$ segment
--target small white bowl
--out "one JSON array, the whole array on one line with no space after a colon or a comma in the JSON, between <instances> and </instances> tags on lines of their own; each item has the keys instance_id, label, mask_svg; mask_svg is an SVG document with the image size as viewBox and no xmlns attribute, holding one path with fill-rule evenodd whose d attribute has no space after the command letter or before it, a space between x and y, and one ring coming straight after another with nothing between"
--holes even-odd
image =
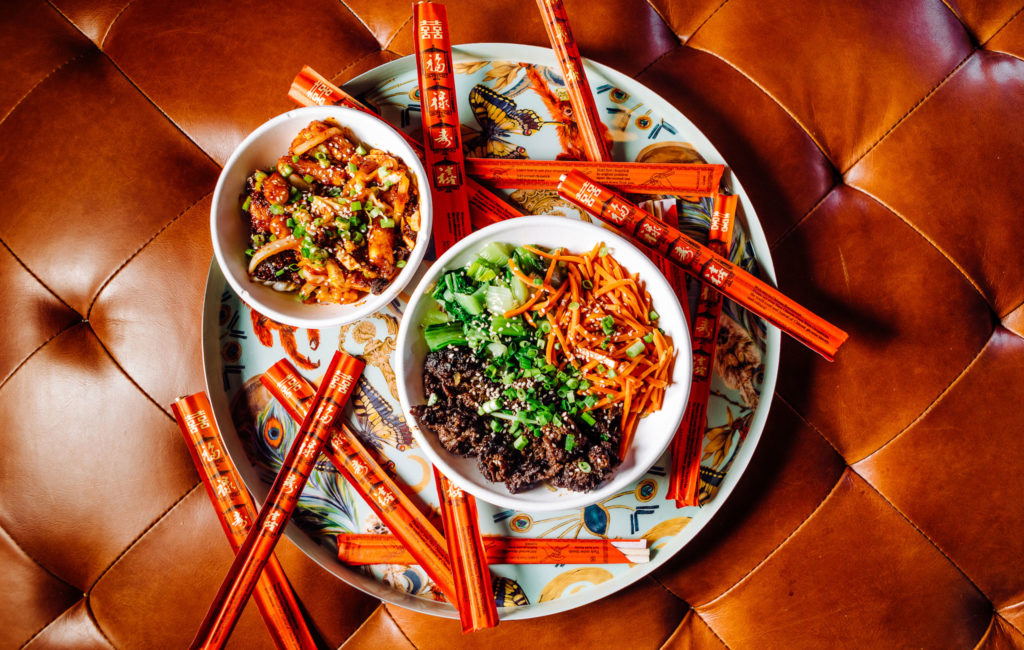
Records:
<instances>
[{"instance_id":1,"label":"small white bowl","mask_svg":"<svg viewBox=\"0 0 1024 650\"><path fill-rule=\"evenodd\" d=\"M402 136L384 121L364 112L342 107L327 106L300 108L280 115L264 123L242 141L225 164L217 182L211 208L211 236L216 259L228 282L244 302L272 319L291 326L315 329L351 323L372 314L387 305L413 278L423 259L431 237L432 215L431 192L427 175L418 157ZM274 167L299 132L311 122L331 118L350 129L355 137L371 147L387 151L405 164L416 179L420 206L420 232L406 265L385 291L377 295L369 294L356 303L339 305L304 304L295 293L284 293L250 280L247 271L248 259L244 252L249 246L249 223L239 208L239 198L243 192L246 179L254 170Z\"/></svg>"},{"instance_id":2,"label":"small white bowl","mask_svg":"<svg viewBox=\"0 0 1024 650\"><path fill-rule=\"evenodd\" d=\"M625 489L647 472L669 445L682 419L689 393L692 369L690 336L679 300L665 278L656 267L638 248L622 237L598 226L562 217L534 216L513 219L486 227L466 237L446 252L427 272L413 293L402 320L396 344L396 354L399 398L415 440L433 464L461 488L490 503L519 511L538 512L584 507ZM436 282L446 270L462 267L476 257L477 252L490 240L516 245L531 244L552 248L563 246L574 252L586 252L603 241L618 261L632 273L638 273L650 293L654 308L659 314L659 325L673 341L677 354L662 409L641 420L627 456L609 480L594 491L583 493L542 485L514 495L501 483L491 483L479 471L476 457L463 458L450 453L441 446L436 435L421 430L411 412L411 406L425 403L421 370L428 350L420 323L425 312L432 307L430 295Z\"/></svg>"}]
</instances>

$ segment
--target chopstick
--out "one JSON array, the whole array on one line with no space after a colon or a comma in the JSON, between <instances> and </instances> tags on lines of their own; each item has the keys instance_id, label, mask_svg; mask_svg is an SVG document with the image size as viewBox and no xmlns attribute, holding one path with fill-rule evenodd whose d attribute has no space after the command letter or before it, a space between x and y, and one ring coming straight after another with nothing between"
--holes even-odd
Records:
<instances>
[{"instance_id":1,"label":"chopstick","mask_svg":"<svg viewBox=\"0 0 1024 650\"><path fill-rule=\"evenodd\" d=\"M206 394L201 392L190 396L178 398L171 407L194 463L233 551L237 552L252 528L252 523L257 517L253 500L245 488L234 464L228 455L214 417L212 407ZM256 584L254 598L276 646L285 649L316 649L316 644L306 624L292 589L276 556L271 554Z\"/></svg>"},{"instance_id":2,"label":"chopstick","mask_svg":"<svg viewBox=\"0 0 1024 650\"><path fill-rule=\"evenodd\" d=\"M558 188L560 196L631 236L647 247L658 252L686 271L699 277L726 296L776 326L831 362L848 334L736 265L685 235L676 228L666 225L628 201L579 172L573 171L564 177Z\"/></svg>"},{"instance_id":3,"label":"chopstick","mask_svg":"<svg viewBox=\"0 0 1024 650\"><path fill-rule=\"evenodd\" d=\"M496 626L499 622L488 564L479 528L475 498L456 486L434 467L434 476L441 506L441 512L450 557L453 564L460 617L463 633L471 632Z\"/></svg>"},{"instance_id":4,"label":"chopstick","mask_svg":"<svg viewBox=\"0 0 1024 650\"><path fill-rule=\"evenodd\" d=\"M258 579L298 502L299 496L328 437L330 430L352 392L364 366L363 361L338 351L333 356L323 381L314 398L314 404L304 420L250 532L246 537L190 647L195 648L221 648L227 641Z\"/></svg>"},{"instance_id":5,"label":"chopstick","mask_svg":"<svg viewBox=\"0 0 1024 650\"><path fill-rule=\"evenodd\" d=\"M458 114L449 35L444 4L430 2L419 2L414 5L415 52L420 96L424 146L424 161L433 191L434 216L433 235L436 256L440 256L449 248L469 233L471 226L467 193L464 184L465 174L460 123Z\"/></svg>"},{"instance_id":6,"label":"chopstick","mask_svg":"<svg viewBox=\"0 0 1024 650\"><path fill-rule=\"evenodd\" d=\"M590 89L576 42L573 36L562 0L537 0L551 44L562 70L573 113L588 159L592 161L612 161L612 154L608 142L603 135L604 131L593 96Z\"/></svg>"},{"instance_id":7,"label":"chopstick","mask_svg":"<svg viewBox=\"0 0 1024 650\"><path fill-rule=\"evenodd\" d=\"M526 538L503 536L482 536L488 564L616 564L649 562L650 550L646 540L604 539L560 539ZM394 535L348 534L339 534L337 538L339 560L349 565L392 564L416 564L415 559Z\"/></svg>"},{"instance_id":8,"label":"chopstick","mask_svg":"<svg viewBox=\"0 0 1024 650\"><path fill-rule=\"evenodd\" d=\"M438 530L412 502L397 483L392 479L363 445L354 431L343 422L337 422L332 430L330 439L323 452L350 484L394 535L409 556L422 567L453 606L457 606L458 601L452 569L447 550L447 543ZM263 374L261 382L282 405L293 419L299 422L304 420L312 403L310 399L315 391L311 383L299 374L289 361L282 359Z\"/></svg>"},{"instance_id":9,"label":"chopstick","mask_svg":"<svg viewBox=\"0 0 1024 650\"><path fill-rule=\"evenodd\" d=\"M692 382L686 410L681 424L672 443L672 462L666 498L675 501L678 507L699 505L699 474L703 440L707 424L707 409L714 364L715 350L722 306L722 294L703 283L698 301L697 312L692 320L691 337L694 347ZM737 205L737 196L718 194L715 199L709 231L708 249L728 259Z\"/></svg>"}]
</instances>

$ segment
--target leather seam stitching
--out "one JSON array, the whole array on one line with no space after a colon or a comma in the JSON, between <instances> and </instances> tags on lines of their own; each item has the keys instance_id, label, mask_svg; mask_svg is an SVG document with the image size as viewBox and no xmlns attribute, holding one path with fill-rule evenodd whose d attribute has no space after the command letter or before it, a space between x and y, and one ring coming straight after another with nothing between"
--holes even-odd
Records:
<instances>
[{"instance_id":1,"label":"leather seam stitching","mask_svg":"<svg viewBox=\"0 0 1024 650\"><path fill-rule=\"evenodd\" d=\"M88 327L94 338L115 366L135 388L161 412L172 421L176 421L173 415L167 410L137 382L117 359L92 327Z\"/></svg>"},{"instance_id":2,"label":"leather seam stitching","mask_svg":"<svg viewBox=\"0 0 1024 650\"><path fill-rule=\"evenodd\" d=\"M909 116L925 103L944 85L977 53L978 48L972 47L971 51L945 76L940 80L914 104L869 146L840 173L844 177L859 163L875 149L902 124L906 121Z\"/></svg>"},{"instance_id":3,"label":"leather seam stitching","mask_svg":"<svg viewBox=\"0 0 1024 650\"><path fill-rule=\"evenodd\" d=\"M988 603L994 615L995 609L993 601L963 569L929 536L912 520L901 510L897 507L876 487L864 477L859 474L855 469L851 467L854 473L895 512L945 558L976 590Z\"/></svg>"},{"instance_id":4,"label":"leather seam stitching","mask_svg":"<svg viewBox=\"0 0 1024 650\"><path fill-rule=\"evenodd\" d=\"M97 46L102 52L106 40L110 33L114 25L124 12L133 4L134 0L129 0L128 4L125 4L110 23L104 33Z\"/></svg>"},{"instance_id":5,"label":"leather seam stitching","mask_svg":"<svg viewBox=\"0 0 1024 650\"><path fill-rule=\"evenodd\" d=\"M159 229L135 251L124 260L115 270L110 273L97 290L89 304L86 313L86 320L91 317L92 311L97 301L102 293L118 274L146 248L186 213L212 194L212 190L198 198L182 210L168 222Z\"/></svg>"},{"instance_id":6,"label":"leather seam stitching","mask_svg":"<svg viewBox=\"0 0 1024 650\"><path fill-rule=\"evenodd\" d=\"M351 68L357 65L374 54L376 52L368 52L345 66L340 70L327 78L333 83L342 74ZM380 52L386 51L382 49L377 52Z\"/></svg>"},{"instance_id":7,"label":"leather seam stitching","mask_svg":"<svg viewBox=\"0 0 1024 650\"><path fill-rule=\"evenodd\" d=\"M1024 636L1024 630L1023 630L1012 622L998 611L995 614L995 616L1003 620L1013 630L1019 635Z\"/></svg>"},{"instance_id":8,"label":"leather seam stitching","mask_svg":"<svg viewBox=\"0 0 1024 650\"><path fill-rule=\"evenodd\" d=\"M978 641L972 646L972 650L978 650L987 637L993 632L997 624L997 616L995 612L993 612L990 622Z\"/></svg>"},{"instance_id":9,"label":"leather seam stitching","mask_svg":"<svg viewBox=\"0 0 1024 650\"><path fill-rule=\"evenodd\" d=\"M81 314L63 299L36 274L10 247L0 236L0 243L11 255L26 272L32 277L48 292L62 304L81 318Z\"/></svg>"},{"instance_id":10,"label":"leather seam stitching","mask_svg":"<svg viewBox=\"0 0 1024 650\"><path fill-rule=\"evenodd\" d=\"M827 190L812 207L807 210L803 216L779 235L773 243L769 244L769 250L773 251L779 244L795 232L804 222L808 220L813 213L839 188L841 184L837 183Z\"/></svg>"},{"instance_id":11,"label":"leather seam stitching","mask_svg":"<svg viewBox=\"0 0 1024 650\"><path fill-rule=\"evenodd\" d=\"M380 601L377 608L368 616L364 620L359 626L348 635L342 643L337 646L339 650L359 633L360 630L368 624L374 613L379 611L383 608L384 602Z\"/></svg>"},{"instance_id":12,"label":"leather seam stitching","mask_svg":"<svg viewBox=\"0 0 1024 650\"><path fill-rule=\"evenodd\" d=\"M702 621L704 624L721 643L728 650L730 647L711 625L709 623L706 618L701 615L696 609L692 610L694 616Z\"/></svg>"},{"instance_id":13,"label":"leather seam stitching","mask_svg":"<svg viewBox=\"0 0 1024 650\"><path fill-rule=\"evenodd\" d=\"M930 413L961 380L978 361L992 342L994 331L985 343L967 364L936 396L923 410L920 414L899 431L869 454L851 464L851 470L854 464L859 464L867 461L880 452L906 433Z\"/></svg>"},{"instance_id":14,"label":"leather seam stitching","mask_svg":"<svg viewBox=\"0 0 1024 650\"><path fill-rule=\"evenodd\" d=\"M221 166L207 151L174 120L128 76L116 62L104 51L96 48L127 82L172 126L201 153L219 169ZM85 36L84 32L61 11L48 0L48 2L65 20L69 24Z\"/></svg>"},{"instance_id":15,"label":"leather seam stitching","mask_svg":"<svg viewBox=\"0 0 1024 650\"><path fill-rule=\"evenodd\" d=\"M24 547L7 528L0 524L1 528L14 546L43 571L59 582L76 591L81 592L80 588L74 585L57 575L26 550Z\"/></svg>"},{"instance_id":16,"label":"leather seam stitching","mask_svg":"<svg viewBox=\"0 0 1024 650\"><path fill-rule=\"evenodd\" d=\"M811 132L794 113L760 83L753 79L749 74L727 59L715 52L689 44L687 46L711 56L721 61L734 70L768 97L783 111L814 145L825 160L835 173L839 173L836 165L826 153L822 144L813 136Z\"/></svg>"},{"instance_id":17,"label":"leather seam stitching","mask_svg":"<svg viewBox=\"0 0 1024 650\"><path fill-rule=\"evenodd\" d=\"M692 40L703 27L726 5L729 0L724 0L721 4L704 19L693 31L685 41L687 43Z\"/></svg>"},{"instance_id":18,"label":"leather seam stitching","mask_svg":"<svg viewBox=\"0 0 1024 650\"><path fill-rule=\"evenodd\" d=\"M783 395L777 389L774 396L778 399L809 428L817 434L828 444L848 468L850 464L834 442L830 439L802 413Z\"/></svg>"},{"instance_id":19,"label":"leather seam stitching","mask_svg":"<svg viewBox=\"0 0 1024 650\"><path fill-rule=\"evenodd\" d=\"M90 50L84 48L81 52L60 64L48 73L33 85L11 108L0 120L0 124L3 124L26 99L43 83L63 68L86 55Z\"/></svg>"},{"instance_id":20,"label":"leather seam stitching","mask_svg":"<svg viewBox=\"0 0 1024 650\"><path fill-rule=\"evenodd\" d=\"M731 586L724 590L721 594L702 604L693 606L695 611L700 607L709 607L723 598L749 579L776 554L791 539L808 524L837 490L843 481L844 470L835 484L806 518L802 521L777 545L760 561Z\"/></svg>"},{"instance_id":21,"label":"leather seam stitching","mask_svg":"<svg viewBox=\"0 0 1024 650\"><path fill-rule=\"evenodd\" d=\"M73 323L61 329L57 332L41 343L30 353L5 377L0 382L0 388L1 390L27 362L41 350L52 341L65 332L83 323L83 322Z\"/></svg>"},{"instance_id":22,"label":"leather seam stitching","mask_svg":"<svg viewBox=\"0 0 1024 650\"><path fill-rule=\"evenodd\" d=\"M685 47L684 43L680 42L676 47L668 49L642 68L638 73L637 71L635 78L638 78L644 74L663 59L674 52L679 51L681 47Z\"/></svg>"},{"instance_id":23,"label":"leather seam stitching","mask_svg":"<svg viewBox=\"0 0 1024 650\"><path fill-rule=\"evenodd\" d=\"M984 48L988 51L994 51L992 50L988 50L985 46L1013 21L1024 11L1024 5L1023 5L1011 16L997 29L993 33L985 42L979 44L979 48ZM1022 57L1014 55L1009 55L1019 59Z\"/></svg>"},{"instance_id":24,"label":"leather seam stitching","mask_svg":"<svg viewBox=\"0 0 1024 650\"><path fill-rule=\"evenodd\" d=\"M398 36L405 27L412 21L414 16L410 13L409 17L399 26L395 33L392 37L383 47L384 50L388 50L393 42L397 39Z\"/></svg>"},{"instance_id":25,"label":"leather seam stitching","mask_svg":"<svg viewBox=\"0 0 1024 650\"><path fill-rule=\"evenodd\" d=\"M93 590L112 569L148 534L165 518L202 484L201 480L198 481L161 513L140 532L97 577L89 588L86 593L86 597L89 597Z\"/></svg>"},{"instance_id":26,"label":"leather seam stitching","mask_svg":"<svg viewBox=\"0 0 1024 650\"><path fill-rule=\"evenodd\" d=\"M19 650L23 649L27 646L61 617L65 614L78 602L84 601L85 599L84 595L80 599L45 623L38 629L34 632L19 646Z\"/></svg>"},{"instance_id":27,"label":"leather seam stitching","mask_svg":"<svg viewBox=\"0 0 1024 650\"><path fill-rule=\"evenodd\" d=\"M85 607L87 613L97 630L110 647L116 650L116 646L108 636L101 626L92 609L90 600L87 595L84 599Z\"/></svg>"},{"instance_id":28,"label":"leather seam stitching","mask_svg":"<svg viewBox=\"0 0 1024 650\"><path fill-rule=\"evenodd\" d=\"M384 608L384 611L391 620L402 635L411 646L418 649L418 647L412 640L396 619L391 614L387 607L386 603L382 602L381 604Z\"/></svg>"},{"instance_id":29,"label":"leather seam stitching","mask_svg":"<svg viewBox=\"0 0 1024 650\"><path fill-rule=\"evenodd\" d=\"M363 27L366 31L369 37L374 41L378 43L378 47L382 45L373 32L363 19L343 0L339 0L339 2Z\"/></svg>"},{"instance_id":30,"label":"leather seam stitching","mask_svg":"<svg viewBox=\"0 0 1024 650\"><path fill-rule=\"evenodd\" d=\"M677 599L689 609L693 609L692 605L684 598L677 594L660 580L657 576L652 574L650 575L651 579L664 589L664 590Z\"/></svg>"},{"instance_id":31,"label":"leather seam stitching","mask_svg":"<svg viewBox=\"0 0 1024 650\"><path fill-rule=\"evenodd\" d=\"M846 185L870 198L889 211L908 226L930 245L955 268L959 271L964 278L976 291L984 302L995 312L991 303L981 288L960 264L935 241L897 210L874 194L856 185Z\"/></svg>"}]
</instances>

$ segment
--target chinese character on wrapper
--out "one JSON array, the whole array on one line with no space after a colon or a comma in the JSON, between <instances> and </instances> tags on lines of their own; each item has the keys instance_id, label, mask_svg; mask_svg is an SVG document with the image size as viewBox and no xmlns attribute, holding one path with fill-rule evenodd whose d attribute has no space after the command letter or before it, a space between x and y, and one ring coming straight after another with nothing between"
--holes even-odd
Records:
<instances>
[{"instance_id":1,"label":"chinese character on wrapper","mask_svg":"<svg viewBox=\"0 0 1024 650\"><path fill-rule=\"evenodd\" d=\"M213 483L216 494L222 498L238 495L238 491L234 482L229 476L219 476Z\"/></svg>"},{"instance_id":2,"label":"chinese character on wrapper","mask_svg":"<svg viewBox=\"0 0 1024 650\"><path fill-rule=\"evenodd\" d=\"M704 378L708 376L710 368L709 358L707 354L699 353L695 352L693 356L693 374L697 377Z\"/></svg>"},{"instance_id":3,"label":"chinese character on wrapper","mask_svg":"<svg viewBox=\"0 0 1024 650\"><path fill-rule=\"evenodd\" d=\"M450 127L442 127L437 129L431 129L432 135L432 140L434 144L434 149L437 150L450 149L454 147L454 141L452 137L452 133Z\"/></svg>"},{"instance_id":4,"label":"chinese character on wrapper","mask_svg":"<svg viewBox=\"0 0 1024 650\"><path fill-rule=\"evenodd\" d=\"M431 110L437 112L442 112L447 113L451 111L451 105L448 91L444 89L440 89L432 93L429 101Z\"/></svg>"},{"instance_id":5,"label":"chinese character on wrapper","mask_svg":"<svg viewBox=\"0 0 1024 650\"><path fill-rule=\"evenodd\" d=\"M426 40L441 40L444 36L442 24L440 20L422 20L419 25L419 38Z\"/></svg>"},{"instance_id":6,"label":"chinese character on wrapper","mask_svg":"<svg viewBox=\"0 0 1024 650\"><path fill-rule=\"evenodd\" d=\"M280 510L275 510L269 514L264 526L265 530L271 533L275 533L280 526L283 520L283 515Z\"/></svg>"},{"instance_id":7,"label":"chinese character on wrapper","mask_svg":"<svg viewBox=\"0 0 1024 650\"><path fill-rule=\"evenodd\" d=\"M282 486L282 490L288 494L293 494L296 490L300 481L300 477L296 474L289 474L286 478Z\"/></svg>"}]
</instances>

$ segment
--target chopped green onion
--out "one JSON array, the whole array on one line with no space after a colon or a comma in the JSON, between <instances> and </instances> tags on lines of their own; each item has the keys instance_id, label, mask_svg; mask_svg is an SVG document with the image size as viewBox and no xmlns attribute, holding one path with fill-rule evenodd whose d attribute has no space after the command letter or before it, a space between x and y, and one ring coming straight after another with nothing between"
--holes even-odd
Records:
<instances>
[{"instance_id":1,"label":"chopped green onion","mask_svg":"<svg viewBox=\"0 0 1024 650\"><path fill-rule=\"evenodd\" d=\"M249 211L249 210L251 203L251 197L246 197L246 198L241 207L242 211Z\"/></svg>"},{"instance_id":2,"label":"chopped green onion","mask_svg":"<svg viewBox=\"0 0 1024 650\"><path fill-rule=\"evenodd\" d=\"M607 316L601 319L601 325L603 332L607 335L611 335L614 331L614 320L611 316Z\"/></svg>"},{"instance_id":3,"label":"chopped green onion","mask_svg":"<svg viewBox=\"0 0 1024 650\"><path fill-rule=\"evenodd\" d=\"M607 377L609 378L613 378L617 376L615 371L614 368L609 368L607 373Z\"/></svg>"},{"instance_id":4,"label":"chopped green onion","mask_svg":"<svg viewBox=\"0 0 1024 650\"><path fill-rule=\"evenodd\" d=\"M495 419L490 419L490 426L493 432L500 432L503 426L500 421L501 420Z\"/></svg>"},{"instance_id":5,"label":"chopped green onion","mask_svg":"<svg viewBox=\"0 0 1024 650\"><path fill-rule=\"evenodd\" d=\"M439 398L437 394L432 392L429 397L427 403L428 406L432 406L436 404L439 400Z\"/></svg>"},{"instance_id":6,"label":"chopped green onion","mask_svg":"<svg viewBox=\"0 0 1024 650\"><path fill-rule=\"evenodd\" d=\"M653 336L650 332L643 337L643 341L649 343L653 342Z\"/></svg>"},{"instance_id":7,"label":"chopped green onion","mask_svg":"<svg viewBox=\"0 0 1024 650\"><path fill-rule=\"evenodd\" d=\"M313 183L315 179L312 175L306 174L304 175L303 176L303 180L307 183Z\"/></svg>"},{"instance_id":8,"label":"chopped green onion","mask_svg":"<svg viewBox=\"0 0 1024 650\"><path fill-rule=\"evenodd\" d=\"M587 461L581 460L576 463L581 472L589 474L592 470L591 465Z\"/></svg>"},{"instance_id":9,"label":"chopped green onion","mask_svg":"<svg viewBox=\"0 0 1024 650\"><path fill-rule=\"evenodd\" d=\"M403 268L407 265L407 261L405 260L398 260L396 263L396 267L399 268Z\"/></svg>"},{"instance_id":10,"label":"chopped green onion","mask_svg":"<svg viewBox=\"0 0 1024 650\"><path fill-rule=\"evenodd\" d=\"M362 210L363 207L361 202L359 201L352 201L349 206L350 210L353 211L358 211Z\"/></svg>"},{"instance_id":11,"label":"chopped green onion","mask_svg":"<svg viewBox=\"0 0 1024 650\"><path fill-rule=\"evenodd\" d=\"M293 228L294 229L296 225L295 219L290 217L286 220L286 224L289 228Z\"/></svg>"},{"instance_id":12,"label":"chopped green onion","mask_svg":"<svg viewBox=\"0 0 1024 650\"><path fill-rule=\"evenodd\" d=\"M572 434L567 434L565 441L565 450L571 452L575 446L575 436Z\"/></svg>"},{"instance_id":13,"label":"chopped green onion","mask_svg":"<svg viewBox=\"0 0 1024 650\"><path fill-rule=\"evenodd\" d=\"M660 318L659 314L655 311L651 310L649 314L649 318L652 320L656 320Z\"/></svg>"},{"instance_id":14,"label":"chopped green onion","mask_svg":"<svg viewBox=\"0 0 1024 650\"><path fill-rule=\"evenodd\" d=\"M580 414L580 419L584 422L590 426L595 426L596 422L595 418L588 412L584 412ZM587 397L593 397L592 395Z\"/></svg>"},{"instance_id":15,"label":"chopped green onion","mask_svg":"<svg viewBox=\"0 0 1024 650\"><path fill-rule=\"evenodd\" d=\"M358 166L353 162L349 162L347 166L347 168L350 174L355 174L358 170Z\"/></svg>"},{"instance_id":16,"label":"chopped green onion","mask_svg":"<svg viewBox=\"0 0 1024 650\"><path fill-rule=\"evenodd\" d=\"M314 154L314 158L319 161L325 161L329 159L327 155L324 151L318 150Z\"/></svg>"},{"instance_id":17,"label":"chopped green onion","mask_svg":"<svg viewBox=\"0 0 1024 650\"><path fill-rule=\"evenodd\" d=\"M599 257L603 257L608 255L610 253L609 252L608 248L604 245L603 244L599 250Z\"/></svg>"},{"instance_id":18,"label":"chopped green onion","mask_svg":"<svg viewBox=\"0 0 1024 650\"><path fill-rule=\"evenodd\" d=\"M367 154L367 150L360 144L356 149L356 153L359 155L364 156Z\"/></svg>"},{"instance_id":19,"label":"chopped green onion","mask_svg":"<svg viewBox=\"0 0 1024 650\"><path fill-rule=\"evenodd\" d=\"M299 162L299 158L300 159L298 155L292 155L291 160L296 163Z\"/></svg>"},{"instance_id":20,"label":"chopped green onion","mask_svg":"<svg viewBox=\"0 0 1024 650\"><path fill-rule=\"evenodd\" d=\"M573 301L569 303L568 308L571 310L575 310L579 309L579 303L575 301Z\"/></svg>"},{"instance_id":21,"label":"chopped green onion","mask_svg":"<svg viewBox=\"0 0 1024 650\"><path fill-rule=\"evenodd\" d=\"M249 248L245 250L245 254L250 257L255 253L254 249Z\"/></svg>"},{"instance_id":22,"label":"chopped green onion","mask_svg":"<svg viewBox=\"0 0 1024 650\"><path fill-rule=\"evenodd\" d=\"M528 445L528 440L525 436L521 435L516 438L513 444L513 447L518 450L522 450Z\"/></svg>"},{"instance_id":23,"label":"chopped green onion","mask_svg":"<svg viewBox=\"0 0 1024 650\"><path fill-rule=\"evenodd\" d=\"M276 215L284 214L285 210L284 206L279 204L275 204L270 206L270 212Z\"/></svg>"},{"instance_id":24,"label":"chopped green onion","mask_svg":"<svg viewBox=\"0 0 1024 650\"><path fill-rule=\"evenodd\" d=\"M533 284L539 286L543 285L543 283L542 279L538 278L534 278L533 280Z\"/></svg>"},{"instance_id":25,"label":"chopped green onion","mask_svg":"<svg viewBox=\"0 0 1024 650\"><path fill-rule=\"evenodd\" d=\"M388 218L382 218L379 222L380 228L386 228L391 229L395 227L395 223L394 219Z\"/></svg>"},{"instance_id":26,"label":"chopped green onion","mask_svg":"<svg viewBox=\"0 0 1024 650\"><path fill-rule=\"evenodd\" d=\"M584 279L581 284L582 288L588 290L593 288L593 283L589 280Z\"/></svg>"},{"instance_id":27,"label":"chopped green onion","mask_svg":"<svg viewBox=\"0 0 1024 650\"><path fill-rule=\"evenodd\" d=\"M282 268L275 272L275 277L279 277L285 273L287 269L286 268Z\"/></svg>"},{"instance_id":28,"label":"chopped green onion","mask_svg":"<svg viewBox=\"0 0 1024 650\"><path fill-rule=\"evenodd\" d=\"M291 175L294 171L292 167L286 164L279 166L279 170L282 176L287 177Z\"/></svg>"},{"instance_id":29,"label":"chopped green onion","mask_svg":"<svg viewBox=\"0 0 1024 650\"><path fill-rule=\"evenodd\" d=\"M626 354L631 358L635 358L644 351L645 347L643 341L637 340L626 349Z\"/></svg>"},{"instance_id":30,"label":"chopped green onion","mask_svg":"<svg viewBox=\"0 0 1024 650\"><path fill-rule=\"evenodd\" d=\"M576 378L569 378L565 383L567 387L571 389L575 389L579 387L580 383Z\"/></svg>"}]
</instances>

